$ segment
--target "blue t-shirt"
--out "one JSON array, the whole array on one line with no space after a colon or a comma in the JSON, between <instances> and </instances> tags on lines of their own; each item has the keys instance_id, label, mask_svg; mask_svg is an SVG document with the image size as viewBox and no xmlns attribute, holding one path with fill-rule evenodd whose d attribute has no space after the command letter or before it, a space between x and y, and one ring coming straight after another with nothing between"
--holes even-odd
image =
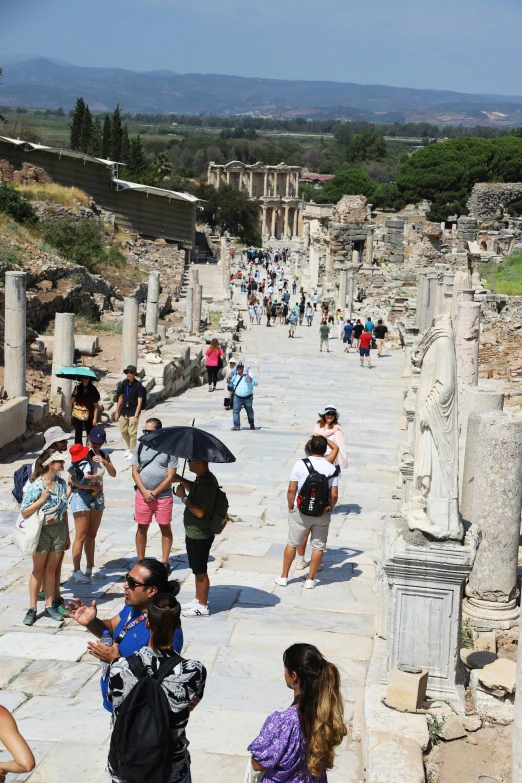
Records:
<instances>
[{"instance_id":1,"label":"blue t-shirt","mask_svg":"<svg viewBox=\"0 0 522 783\"><path fill-rule=\"evenodd\" d=\"M352 324L346 324L344 327L344 337L348 340L350 339L354 328Z\"/></svg>"},{"instance_id":2,"label":"blue t-shirt","mask_svg":"<svg viewBox=\"0 0 522 783\"><path fill-rule=\"evenodd\" d=\"M371 334L374 328L374 324L370 319L365 323L365 327L368 331Z\"/></svg>"},{"instance_id":3,"label":"blue t-shirt","mask_svg":"<svg viewBox=\"0 0 522 783\"><path fill-rule=\"evenodd\" d=\"M150 632L144 619L128 630L119 644L120 656L125 658L130 656L149 643ZM118 635L122 632L127 621L131 624L133 619L140 615L140 611L130 606L125 606L119 614L120 620L115 629L112 638L117 639ZM109 670L107 666L102 675L100 681L104 708L111 713L113 712L113 704L107 700L107 696L109 680L107 675ZM183 647L183 633L181 628L175 631L173 643L173 648L179 655Z\"/></svg>"}]
</instances>

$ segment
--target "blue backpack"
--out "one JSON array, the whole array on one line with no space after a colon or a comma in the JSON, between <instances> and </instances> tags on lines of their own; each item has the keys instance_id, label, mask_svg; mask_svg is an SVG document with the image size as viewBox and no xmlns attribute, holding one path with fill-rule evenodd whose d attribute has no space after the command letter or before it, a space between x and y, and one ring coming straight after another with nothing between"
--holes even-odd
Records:
<instances>
[{"instance_id":1,"label":"blue backpack","mask_svg":"<svg viewBox=\"0 0 522 783\"><path fill-rule=\"evenodd\" d=\"M32 464L28 463L23 465L14 472L13 479L14 485L12 491L13 496L18 503L21 503L23 498L23 491L24 487L32 473Z\"/></svg>"}]
</instances>

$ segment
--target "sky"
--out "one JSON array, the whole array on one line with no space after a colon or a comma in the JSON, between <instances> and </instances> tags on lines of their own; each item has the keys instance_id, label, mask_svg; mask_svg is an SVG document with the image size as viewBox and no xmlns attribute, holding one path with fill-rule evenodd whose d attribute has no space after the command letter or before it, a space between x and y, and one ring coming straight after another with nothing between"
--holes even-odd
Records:
<instances>
[{"instance_id":1,"label":"sky","mask_svg":"<svg viewBox=\"0 0 522 783\"><path fill-rule=\"evenodd\" d=\"M216 73L261 78L320 80L438 89L450 89L463 92L521 95L519 58L522 3L516 0L437 0L237 0L35 0L0 0L0 66L2 55L33 54L63 59L78 65L128 68L139 71L166 69L181 73Z\"/></svg>"}]
</instances>

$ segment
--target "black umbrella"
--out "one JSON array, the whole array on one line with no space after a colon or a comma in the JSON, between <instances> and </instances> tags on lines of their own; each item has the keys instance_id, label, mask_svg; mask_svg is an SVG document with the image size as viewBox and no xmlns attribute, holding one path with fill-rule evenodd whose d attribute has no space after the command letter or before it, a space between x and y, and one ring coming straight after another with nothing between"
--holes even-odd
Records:
<instances>
[{"instance_id":1,"label":"black umbrella","mask_svg":"<svg viewBox=\"0 0 522 783\"><path fill-rule=\"evenodd\" d=\"M188 459L192 459L215 463L228 463L235 462L236 458L224 444L212 434L194 427L184 426L173 426L149 433L140 437L139 441L148 447L159 452Z\"/></svg>"}]
</instances>

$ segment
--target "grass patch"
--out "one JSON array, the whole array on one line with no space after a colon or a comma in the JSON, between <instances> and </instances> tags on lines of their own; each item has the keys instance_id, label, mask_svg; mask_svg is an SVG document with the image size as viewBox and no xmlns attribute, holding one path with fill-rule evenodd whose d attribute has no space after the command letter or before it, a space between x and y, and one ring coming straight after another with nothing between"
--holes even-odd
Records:
<instances>
[{"instance_id":1,"label":"grass patch","mask_svg":"<svg viewBox=\"0 0 522 783\"><path fill-rule=\"evenodd\" d=\"M36 183L29 185L14 185L15 189L21 193L24 197L30 201L42 201L51 204L59 204L78 213L80 206L85 207L89 207L91 200L87 193L76 187L66 187L53 183Z\"/></svg>"},{"instance_id":2,"label":"grass patch","mask_svg":"<svg viewBox=\"0 0 522 783\"><path fill-rule=\"evenodd\" d=\"M97 272L107 265L118 268L125 266L126 258L116 246L108 243L100 226L87 220L72 221L64 219L53 222L43 221L42 224L44 241L66 259L82 265L92 272Z\"/></svg>"},{"instance_id":3,"label":"grass patch","mask_svg":"<svg viewBox=\"0 0 522 783\"><path fill-rule=\"evenodd\" d=\"M122 334L122 324L120 323L108 324L97 321L87 316L81 315L77 315L75 318L75 331L85 334L89 334L101 332L108 332L118 334Z\"/></svg>"},{"instance_id":4,"label":"grass patch","mask_svg":"<svg viewBox=\"0 0 522 783\"><path fill-rule=\"evenodd\" d=\"M517 296L522 295L522 250L516 250L504 258L503 262L497 266L495 282L495 292L501 294ZM490 275L487 282L488 288L491 283L491 276Z\"/></svg>"},{"instance_id":5,"label":"grass patch","mask_svg":"<svg viewBox=\"0 0 522 783\"><path fill-rule=\"evenodd\" d=\"M0 246L0 262L2 263L18 265L20 264L20 259L18 253L16 249L11 247Z\"/></svg>"}]
</instances>

